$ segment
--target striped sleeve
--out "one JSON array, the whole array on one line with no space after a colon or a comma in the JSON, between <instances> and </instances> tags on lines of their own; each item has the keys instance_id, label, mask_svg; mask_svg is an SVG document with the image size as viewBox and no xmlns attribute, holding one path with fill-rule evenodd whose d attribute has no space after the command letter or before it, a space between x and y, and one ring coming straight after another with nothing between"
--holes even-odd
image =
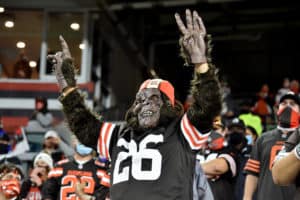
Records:
<instances>
[{"instance_id":1,"label":"striped sleeve","mask_svg":"<svg viewBox=\"0 0 300 200\"><path fill-rule=\"evenodd\" d=\"M187 117L187 114L185 114L182 119L180 124L181 130L185 138L192 150L199 150L206 142L210 133L211 132L206 133L202 133L199 131L192 125Z\"/></svg>"},{"instance_id":2,"label":"striped sleeve","mask_svg":"<svg viewBox=\"0 0 300 200\"><path fill-rule=\"evenodd\" d=\"M260 162L256 160L250 158L250 160L249 158L244 168L245 171L251 172L257 175L259 174L260 170Z\"/></svg>"},{"instance_id":3,"label":"striped sleeve","mask_svg":"<svg viewBox=\"0 0 300 200\"><path fill-rule=\"evenodd\" d=\"M107 187L108 187L112 186L110 184L110 175L106 173L105 173L101 180L101 184Z\"/></svg>"},{"instance_id":4,"label":"striped sleeve","mask_svg":"<svg viewBox=\"0 0 300 200\"><path fill-rule=\"evenodd\" d=\"M100 184L106 186L106 187L110 187L110 176L106 171L102 170L97 170L97 176L100 180L101 178Z\"/></svg>"},{"instance_id":5,"label":"striped sleeve","mask_svg":"<svg viewBox=\"0 0 300 200\"><path fill-rule=\"evenodd\" d=\"M63 175L63 168L59 167L58 167L51 169L49 173L48 174L48 178L55 178L59 177Z\"/></svg>"},{"instance_id":6,"label":"striped sleeve","mask_svg":"<svg viewBox=\"0 0 300 200\"><path fill-rule=\"evenodd\" d=\"M259 176L260 172L261 164L264 160L262 157L261 150L266 145L263 145L265 138L263 134L262 136L258 138L254 145L253 144L250 157L248 160L245 165L244 170L245 173L250 174L255 176Z\"/></svg>"},{"instance_id":7,"label":"striped sleeve","mask_svg":"<svg viewBox=\"0 0 300 200\"><path fill-rule=\"evenodd\" d=\"M97 146L97 150L101 157L103 157L109 160L110 160L110 156L109 151L110 143L112 135L113 132L116 126L116 124L105 122L100 129Z\"/></svg>"}]
</instances>

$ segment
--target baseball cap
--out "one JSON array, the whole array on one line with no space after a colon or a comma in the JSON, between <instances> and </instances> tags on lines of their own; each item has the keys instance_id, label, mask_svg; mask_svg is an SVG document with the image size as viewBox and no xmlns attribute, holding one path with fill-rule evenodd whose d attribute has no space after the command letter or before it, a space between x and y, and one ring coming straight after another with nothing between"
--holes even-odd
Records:
<instances>
[{"instance_id":1,"label":"baseball cap","mask_svg":"<svg viewBox=\"0 0 300 200\"><path fill-rule=\"evenodd\" d=\"M175 103L174 86L169 82L165 80L159 79L149 79L145 81L140 85L139 91L146 88L156 88L158 89L166 95L170 101L173 107Z\"/></svg>"},{"instance_id":2,"label":"baseball cap","mask_svg":"<svg viewBox=\"0 0 300 200\"><path fill-rule=\"evenodd\" d=\"M281 103L286 99L290 99L294 100L300 107L300 100L298 96L298 94L297 96L294 92L290 91L288 92L281 97L279 103Z\"/></svg>"},{"instance_id":3,"label":"baseball cap","mask_svg":"<svg viewBox=\"0 0 300 200\"><path fill-rule=\"evenodd\" d=\"M44 137L46 139L50 137L58 138L58 136L57 132L53 130L48 130L50 131L47 131Z\"/></svg>"},{"instance_id":4,"label":"baseball cap","mask_svg":"<svg viewBox=\"0 0 300 200\"><path fill-rule=\"evenodd\" d=\"M246 129L245 123L243 122L244 121L238 118L233 118L228 124L227 126L229 130L230 129L234 127L240 128L244 130Z\"/></svg>"}]
</instances>

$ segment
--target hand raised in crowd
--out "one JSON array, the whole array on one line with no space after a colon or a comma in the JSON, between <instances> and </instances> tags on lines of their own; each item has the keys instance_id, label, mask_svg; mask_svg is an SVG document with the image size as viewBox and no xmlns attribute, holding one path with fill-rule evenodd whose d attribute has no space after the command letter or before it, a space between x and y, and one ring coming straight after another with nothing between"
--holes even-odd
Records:
<instances>
[{"instance_id":1,"label":"hand raised in crowd","mask_svg":"<svg viewBox=\"0 0 300 200\"><path fill-rule=\"evenodd\" d=\"M180 45L183 50L183 55L188 61L189 62L193 64L198 64L205 63L207 62L206 55L206 44L205 42L206 30L201 18L196 11L193 11L193 16L188 8L186 11L186 27L184 24L179 14L177 12L175 15L176 22L180 31L183 35L180 39Z\"/></svg>"},{"instance_id":2,"label":"hand raised in crowd","mask_svg":"<svg viewBox=\"0 0 300 200\"><path fill-rule=\"evenodd\" d=\"M30 176L31 183L32 182L38 186L38 188L41 184L42 186L43 181L46 179L47 175L46 169L41 167L35 167L31 173Z\"/></svg>"},{"instance_id":3,"label":"hand raised in crowd","mask_svg":"<svg viewBox=\"0 0 300 200\"><path fill-rule=\"evenodd\" d=\"M74 87L76 86L75 73L75 69L73 63L72 57L68 46L66 42L62 36L58 36L61 44L62 51L60 51L53 55L48 55L47 57L53 65L53 69L57 79L60 92L63 92L64 89L68 87Z\"/></svg>"},{"instance_id":4,"label":"hand raised in crowd","mask_svg":"<svg viewBox=\"0 0 300 200\"><path fill-rule=\"evenodd\" d=\"M75 192L77 196L78 196L80 200L89 200L93 199L93 197L89 195L84 192L84 188L86 183L82 182L81 183L79 179L77 179L77 182L75 184Z\"/></svg>"}]
</instances>

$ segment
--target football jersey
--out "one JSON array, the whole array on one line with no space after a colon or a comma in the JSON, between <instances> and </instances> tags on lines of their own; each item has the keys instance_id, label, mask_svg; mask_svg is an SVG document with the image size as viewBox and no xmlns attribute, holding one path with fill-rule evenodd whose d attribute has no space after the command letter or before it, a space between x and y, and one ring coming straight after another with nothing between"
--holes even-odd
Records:
<instances>
[{"instance_id":1,"label":"football jersey","mask_svg":"<svg viewBox=\"0 0 300 200\"><path fill-rule=\"evenodd\" d=\"M287 154L295 148L295 147L300 141L299 129L297 129L297 130L293 132L285 142L284 147L280 152L277 157L279 157L276 159L279 159L287 155L289 155ZM300 199L300 175L297 176L294 183L297 189L296 192L294 199Z\"/></svg>"},{"instance_id":2,"label":"football jersey","mask_svg":"<svg viewBox=\"0 0 300 200\"><path fill-rule=\"evenodd\" d=\"M131 127L122 128L118 125L110 123L103 123L99 134L98 145L98 151L101 155L112 159L111 168L111 180L110 197L114 200L128 199L132 200L137 199L149 200L158 199L173 200L178 199L193 200L193 180L195 173L196 151L200 149L206 141L209 133L203 134L198 131L190 122L186 114L181 118L176 119L166 127L160 126L139 134L134 132Z\"/></svg>"},{"instance_id":3,"label":"football jersey","mask_svg":"<svg viewBox=\"0 0 300 200\"><path fill-rule=\"evenodd\" d=\"M234 198L234 188L237 172L237 155L235 151L230 147L224 147L221 149L216 151L212 151L208 150L208 149L201 154L197 154L197 159L200 163L204 163L210 161L214 159L221 158L225 159L226 162L229 170L225 173L214 179L208 179L213 195L215 200L219 200L223 199L225 200Z\"/></svg>"},{"instance_id":4,"label":"football jersey","mask_svg":"<svg viewBox=\"0 0 300 200\"><path fill-rule=\"evenodd\" d=\"M45 183L43 187L42 192L43 199L55 199L66 200L70 199L79 200L79 199L75 193L75 186L77 182L84 183L85 186L83 190L86 194L93 195L99 190L104 186L109 187L109 177L105 169L99 161L92 159L85 163L80 163L76 161L72 158L73 159L66 159L58 162L56 166L50 171L48 175L48 179Z\"/></svg>"},{"instance_id":5,"label":"football jersey","mask_svg":"<svg viewBox=\"0 0 300 200\"><path fill-rule=\"evenodd\" d=\"M262 134L262 136L258 138L252 150L251 155L246 164L244 169L246 173L251 174L258 177L257 194L257 200L262 200L266 199L279 200L293 199L295 192L295 186L279 186L274 184L271 171L273 162L276 156L282 148L283 145L286 140L292 133L284 134L279 129L275 129Z\"/></svg>"}]
</instances>

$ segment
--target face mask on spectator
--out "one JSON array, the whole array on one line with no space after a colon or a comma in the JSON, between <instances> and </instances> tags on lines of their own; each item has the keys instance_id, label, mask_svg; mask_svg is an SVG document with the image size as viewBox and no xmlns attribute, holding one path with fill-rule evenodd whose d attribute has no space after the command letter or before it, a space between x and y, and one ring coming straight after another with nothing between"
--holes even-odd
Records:
<instances>
[{"instance_id":1,"label":"face mask on spectator","mask_svg":"<svg viewBox=\"0 0 300 200\"><path fill-rule=\"evenodd\" d=\"M283 128L297 128L299 125L299 113L292 109L292 108L288 106L278 111L277 115L278 117L278 125Z\"/></svg>"},{"instance_id":2,"label":"face mask on spectator","mask_svg":"<svg viewBox=\"0 0 300 200\"><path fill-rule=\"evenodd\" d=\"M253 141L253 139L251 135L246 135L247 143L249 145L251 145Z\"/></svg>"},{"instance_id":3,"label":"face mask on spectator","mask_svg":"<svg viewBox=\"0 0 300 200\"><path fill-rule=\"evenodd\" d=\"M82 144L77 144L76 147L76 152L82 156L84 156L88 155L92 153L93 149Z\"/></svg>"},{"instance_id":4,"label":"face mask on spectator","mask_svg":"<svg viewBox=\"0 0 300 200\"><path fill-rule=\"evenodd\" d=\"M2 180L4 181L0 181L0 192L1 190L7 199L11 199L18 196L20 193L20 182L17 180Z\"/></svg>"}]
</instances>

